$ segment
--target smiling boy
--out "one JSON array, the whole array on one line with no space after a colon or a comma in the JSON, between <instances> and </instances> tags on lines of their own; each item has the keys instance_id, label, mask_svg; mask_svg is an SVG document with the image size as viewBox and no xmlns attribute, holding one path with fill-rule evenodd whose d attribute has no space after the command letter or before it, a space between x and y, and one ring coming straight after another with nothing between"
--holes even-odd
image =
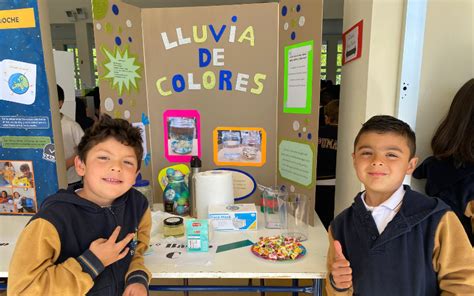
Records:
<instances>
[{"instance_id":1,"label":"smiling boy","mask_svg":"<svg viewBox=\"0 0 474 296\"><path fill-rule=\"evenodd\" d=\"M8 287L8 295L82 295L86 294L105 295L147 295L149 282L151 275L144 265L143 255L148 246L151 226L151 218L147 200L141 193L131 188L139 171L143 152L140 130L131 126L129 122L104 115L84 136L78 146L78 155L75 160L75 167L78 174L83 177L83 188L62 190L46 199L40 210L30 221L18 239L10 265Z\"/></svg>"},{"instance_id":2,"label":"smiling boy","mask_svg":"<svg viewBox=\"0 0 474 296\"><path fill-rule=\"evenodd\" d=\"M407 124L391 116L374 116L363 125L354 142L353 162L356 173L360 181L364 184L365 190L356 196L353 204L334 219L329 230L328 273L326 288L328 295L424 295L472 295L474 288L474 255L466 234L457 218L447 205L437 198L430 198L414 191L408 186L402 184L405 176L412 173L417 163L415 134Z\"/></svg>"}]
</instances>

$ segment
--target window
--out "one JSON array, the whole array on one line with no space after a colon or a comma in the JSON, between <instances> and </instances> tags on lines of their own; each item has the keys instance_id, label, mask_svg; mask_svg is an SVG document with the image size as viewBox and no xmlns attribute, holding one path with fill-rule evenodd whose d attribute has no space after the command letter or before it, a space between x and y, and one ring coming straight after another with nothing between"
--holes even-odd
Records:
<instances>
[{"instance_id":1,"label":"window","mask_svg":"<svg viewBox=\"0 0 474 296\"><path fill-rule=\"evenodd\" d=\"M342 50L343 52L342 40L339 40L337 46L337 50L336 73L336 85L340 85L341 81L342 73Z\"/></svg>"},{"instance_id":2,"label":"window","mask_svg":"<svg viewBox=\"0 0 474 296\"><path fill-rule=\"evenodd\" d=\"M321 46L320 66L320 79L322 80L326 80L327 78L327 47L328 49L327 41L323 40Z\"/></svg>"},{"instance_id":3,"label":"window","mask_svg":"<svg viewBox=\"0 0 474 296\"><path fill-rule=\"evenodd\" d=\"M95 82L95 86L99 86L99 82L97 66L97 55L96 48L94 47L92 48L93 66Z\"/></svg>"},{"instance_id":4,"label":"window","mask_svg":"<svg viewBox=\"0 0 474 296\"><path fill-rule=\"evenodd\" d=\"M80 63L79 59L78 50L76 46L74 45L65 45L65 50L68 52L72 52L74 56L74 64L75 84L75 88L76 90L81 89L82 83L80 76Z\"/></svg>"}]
</instances>

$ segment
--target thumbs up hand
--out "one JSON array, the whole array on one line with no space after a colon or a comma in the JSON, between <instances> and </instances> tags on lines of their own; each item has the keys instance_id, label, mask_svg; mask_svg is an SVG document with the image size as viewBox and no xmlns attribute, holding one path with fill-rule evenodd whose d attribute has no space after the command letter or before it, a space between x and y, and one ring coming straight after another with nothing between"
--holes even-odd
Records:
<instances>
[{"instance_id":1,"label":"thumbs up hand","mask_svg":"<svg viewBox=\"0 0 474 296\"><path fill-rule=\"evenodd\" d=\"M331 272L333 283L332 283L336 288L341 289L346 289L352 287L352 270L350 266L350 263L345 257L342 250L342 247L339 241L335 240L334 243L334 247L335 251L333 263L331 267Z\"/></svg>"}]
</instances>

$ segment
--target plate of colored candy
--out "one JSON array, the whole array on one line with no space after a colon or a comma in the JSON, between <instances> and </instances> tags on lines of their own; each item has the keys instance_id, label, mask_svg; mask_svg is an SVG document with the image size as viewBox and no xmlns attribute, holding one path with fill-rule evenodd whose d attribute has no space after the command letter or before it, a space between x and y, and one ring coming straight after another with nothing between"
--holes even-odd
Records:
<instances>
[{"instance_id":1,"label":"plate of colored candy","mask_svg":"<svg viewBox=\"0 0 474 296\"><path fill-rule=\"evenodd\" d=\"M250 247L253 254L257 256L267 260L280 261L287 261L296 260L302 257L306 254L306 248L296 239L292 237L276 236L272 236L268 237L261 237L260 240Z\"/></svg>"}]
</instances>

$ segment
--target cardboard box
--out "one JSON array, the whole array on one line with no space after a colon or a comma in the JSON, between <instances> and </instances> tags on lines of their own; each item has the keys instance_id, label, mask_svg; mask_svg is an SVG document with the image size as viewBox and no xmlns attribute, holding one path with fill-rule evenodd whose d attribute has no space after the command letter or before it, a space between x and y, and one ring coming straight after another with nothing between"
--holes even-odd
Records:
<instances>
[{"instance_id":1,"label":"cardboard box","mask_svg":"<svg viewBox=\"0 0 474 296\"><path fill-rule=\"evenodd\" d=\"M257 214L255 204L234 204L232 205L210 205L208 211L208 217L211 221L211 224L215 230L257 230Z\"/></svg>"}]
</instances>

